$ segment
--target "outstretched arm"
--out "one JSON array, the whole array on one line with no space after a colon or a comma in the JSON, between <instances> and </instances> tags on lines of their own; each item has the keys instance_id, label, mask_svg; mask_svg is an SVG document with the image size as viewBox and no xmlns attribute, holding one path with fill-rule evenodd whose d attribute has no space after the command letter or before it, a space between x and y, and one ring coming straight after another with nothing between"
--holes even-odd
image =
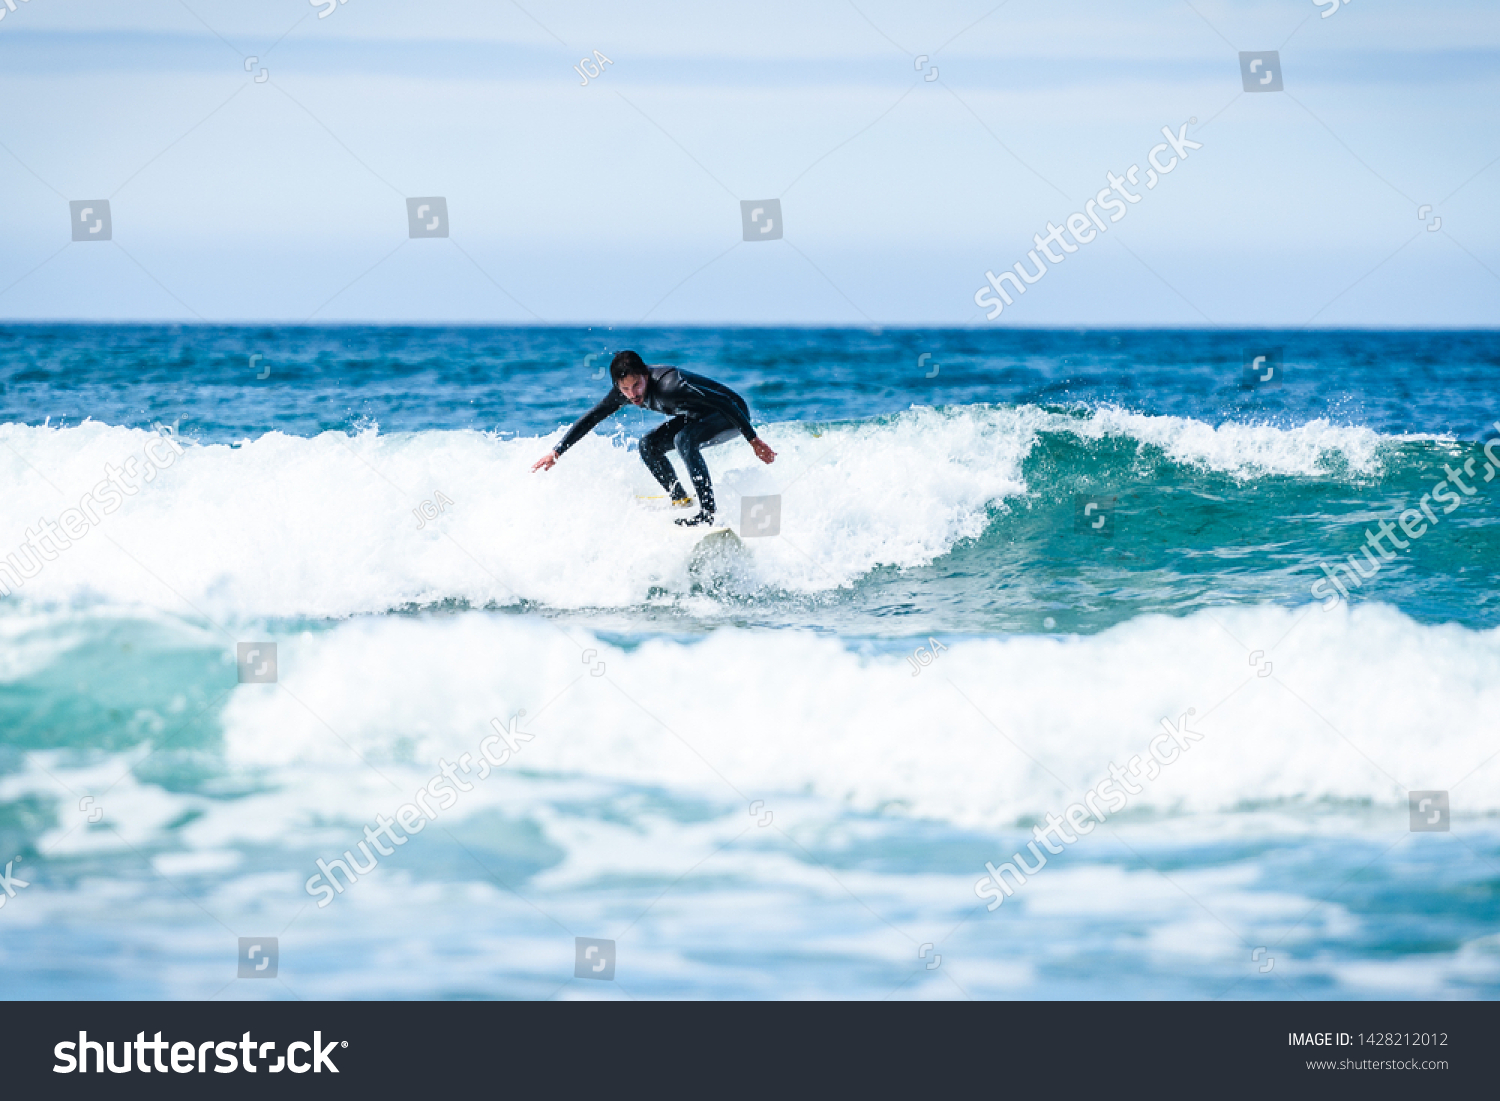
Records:
<instances>
[{"instance_id":1,"label":"outstretched arm","mask_svg":"<svg viewBox=\"0 0 1500 1101\"><path fill-rule=\"evenodd\" d=\"M576 422L556 447L533 465L532 472L542 469L550 469L561 455L602 421L620 408L624 402L624 398L617 389L612 388L609 394L592 409Z\"/></svg>"}]
</instances>

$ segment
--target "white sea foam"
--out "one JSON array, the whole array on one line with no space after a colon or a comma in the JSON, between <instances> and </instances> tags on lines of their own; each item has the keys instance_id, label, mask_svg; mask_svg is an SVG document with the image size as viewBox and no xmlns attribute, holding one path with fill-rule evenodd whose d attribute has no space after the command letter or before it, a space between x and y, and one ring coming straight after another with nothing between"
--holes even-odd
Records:
<instances>
[{"instance_id":1,"label":"white sea foam","mask_svg":"<svg viewBox=\"0 0 1500 1101\"><path fill-rule=\"evenodd\" d=\"M447 600L508 605L524 600L564 608L633 606L657 592L683 594L691 590L694 538L635 498L661 492L620 442L596 435L582 441L551 472L532 475L528 467L559 437L504 439L467 430L384 435L371 428L354 436L331 432L309 439L273 433L236 445L187 443L185 455L18 590L25 599L42 604L94 599L232 619L288 615L337 617ZM1119 434L1162 448L1174 459L1250 477L1266 473L1324 476L1334 455L1358 473L1377 470L1383 438L1368 430L1314 422L1296 429L1227 425L1103 410L1083 419L1028 408L972 406L943 410L919 407L891 417L816 430L801 424L770 425L762 433L780 455L774 466L763 466L739 440L707 451L724 518L737 528L742 495L781 495L781 537L748 540L727 571L739 588L817 592L848 585L877 566L923 566L985 529L991 507L1028 493L1021 468L1041 432L1069 432L1088 438ZM148 433L90 422L69 429L0 425L0 559L19 547L39 518L54 519L142 444ZM440 492L454 503L420 530L414 510Z\"/></svg>"},{"instance_id":2,"label":"white sea foam","mask_svg":"<svg viewBox=\"0 0 1500 1101\"><path fill-rule=\"evenodd\" d=\"M1320 418L1290 429L1270 425L1226 423L1215 426L1190 418L1146 415L1114 408L1100 408L1086 418L1059 418L1046 426L1051 431L1062 427L1090 440L1118 434L1158 448L1175 462L1203 467L1244 479L1267 475L1327 476L1330 460L1341 460L1353 473L1369 475L1378 472L1382 449L1395 440L1431 440L1430 436L1390 437L1361 426L1338 426Z\"/></svg>"},{"instance_id":3,"label":"white sea foam","mask_svg":"<svg viewBox=\"0 0 1500 1101\"><path fill-rule=\"evenodd\" d=\"M626 649L552 620L477 612L432 617L368 616L277 638L281 683L239 686L197 739L193 775L209 763L210 781L163 782L197 705L135 719L148 736L116 754L66 748L26 752L0 780L0 803L53 809L34 846L52 866L91 869L76 888L43 876L5 911L13 931L88 919L156 930L177 893L160 885L165 875L210 911L244 924L306 911L303 949L397 928L428 952L447 942L450 916L464 913L501 946L471 945L476 974L505 989L539 968L529 954L539 939L554 989L569 974L571 943L534 906L588 935L613 935L658 903L631 936L632 966L676 975L673 951L692 961L716 944L895 961L883 997L911 968L912 947L868 915L922 914L912 927L933 941L969 908L982 861L1016 849L1016 829L1064 807L1186 711L1203 740L1131 799L1132 811L1029 886L1022 905L1006 907L1009 935L1049 942L1150 923L1149 949L1164 965L1246 967L1243 944L1200 925L1200 902L1237 930L1298 922L1341 881L1408 837L1401 859L1442 860L1463 871L1490 844L1500 803L1500 767L1489 722L1500 702L1500 632L1417 624L1390 608L1339 610L1251 608L1136 619L1092 637L952 638L918 677L900 656L873 656L808 632L720 630L696 643L654 639ZM480 741L522 710L520 752L444 810L420 842L399 850L325 911L303 889L318 856L336 857L450 763L477 762ZM21 662L30 679L89 679L99 658L56 646L57 616L18 616L9 644L45 656ZM306 976L319 995L470 989L471 975L401 971L380 983L355 968ZM1255 853L1273 838L1278 853L1344 852L1300 894ZM1408 834L1408 789L1448 790L1455 836ZM1494 989L1493 957L1429 960L1435 990ZM163 616L150 624L151 653L204 648L204 635ZM1176 869L1169 887L1138 856L1220 851L1224 865ZM1356 923L1334 900L1300 927L1304 936L1345 938ZM72 613L66 626L79 647L113 624L97 611ZM1341 989L1393 982L1396 967L1329 977ZM79 793L96 796L108 824L86 829ZM980 988L997 995L1032 978L1021 972ZM158 876L128 880L144 853ZM523 901L490 881L524 880ZM639 903L620 904L628 884L645 884ZM831 876L813 861L849 853ZM691 952L680 948L683 927L699 930ZM199 909L184 905L179 922L201 922ZM172 990L207 981L185 971ZM193 958L224 954L204 941Z\"/></svg>"},{"instance_id":4,"label":"white sea foam","mask_svg":"<svg viewBox=\"0 0 1500 1101\"><path fill-rule=\"evenodd\" d=\"M434 618L368 617L278 640L281 685L238 688L221 717L228 769L267 778L265 793L221 804L194 797L206 816L190 829L206 849L287 836L317 821L365 821L392 810L445 759L479 755L478 742L524 709L519 728L533 734L502 772L462 800L459 818L496 803L518 774L669 791L723 805L808 798L858 811L925 817L968 827L1001 827L1063 809L1117 765L1147 754L1163 718L1188 720L1204 739L1132 798L1130 806L1168 815L1261 807L1276 815L1319 804L1370 805L1404 830L1407 790L1448 790L1457 817L1500 812L1500 769L1489 722L1500 706L1500 632L1418 624L1384 606L1353 611L1246 609L1134 620L1092 637L953 639L918 677L901 657L863 655L832 639L801 632L721 630L694 644L655 639L627 651L551 622L479 613ZM175 813L158 792L153 810L130 817L160 824ZM113 798L145 799L147 791L129 780ZM30 780L12 775L0 797L14 798ZM1252 666L1246 647L1265 651Z\"/></svg>"},{"instance_id":5,"label":"white sea foam","mask_svg":"<svg viewBox=\"0 0 1500 1101\"><path fill-rule=\"evenodd\" d=\"M1500 632L1419 625L1390 609L1373 605L1350 614L1261 609L1140 618L1093 637L958 640L917 678L902 659L861 657L835 641L802 633L721 631L692 646L658 639L625 653L545 624L477 616L435 621L365 620L289 644L282 663L299 699L276 693L239 693L225 716L227 749L235 760L278 765L349 763L348 748L329 736L314 713L365 754L388 758L401 743L422 760L472 749L491 718L526 709L537 736L521 755L527 768L638 784L676 786L714 798L806 792L867 811L890 808L965 825L1000 825L1061 808L1161 733L1160 720L1196 710L1192 725L1206 736L1131 802L1160 811L1210 811L1278 801L1365 801L1399 808L1403 828L1407 789L1452 789L1454 806L1466 812L1500 811L1500 770L1489 721L1500 707ZM586 676L579 645L598 648L607 675ZM1263 678L1236 639L1264 652L1272 672ZM1391 685L1423 686L1392 694Z\"/></svg>"},{"instance_id":6,"label":"white sea foam","mask_svg":"<svg viewBox=\"0 0 1500 1101\"><path fill-rule=\"evenodd\" d=\"M353 437L329 432L309 440L272 433L239 445L190 445L177 463L100 525L99 534L66 551L20 590L33 601L65 601L90 592L118 601L226 616L340 616L446 599L511 604L522 598L564 608L640 604L652 590L685 591L695 538L635 498L660 492L636 458L602 435L581 441L552 472L530 474L530 465L557 437L504 440L467 430L381 436L371 429ZM846 584L877 565L917 565L942 554L959 539L982 532L987 503L1023 491L1019 473L1037 416L1023 412L916 410L888 421L833 428L818 436L792 425L764 430L780 454L775 467L765 467L739 442L708 451L724 517L738 526L740 494L781 494L783 542L761 539L739 564L747 584L811 590ZM0 557L18 546L39 517L53 518L140 444L143 432L91 424L64 430L13 426L0 427L0 474L12 488L0 503ZM455 503L420 531L413 510L440 492Z\"/></svg>"}]
</instances>

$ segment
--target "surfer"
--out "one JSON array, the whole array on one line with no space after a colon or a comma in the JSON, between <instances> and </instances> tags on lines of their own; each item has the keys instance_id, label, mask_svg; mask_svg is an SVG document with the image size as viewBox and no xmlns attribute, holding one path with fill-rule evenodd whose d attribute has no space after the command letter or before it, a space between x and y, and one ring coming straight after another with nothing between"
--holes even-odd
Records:
<instances>
[{"instance_id":1,"label":"surfer","mask_svg":"<svg viewBox=\"0 0 1500 1101\"><path fill-rule=\"evenodd\" d=\"M638 446L642 460L676 506L692 505L666 453L675 448L685 463L698 500L699 513L675 521L684 526L708 525L714 521L715 503L709 472L700 450L742 435L763 462L772 463L776 454L756 434L750 422L748 405L740 395L713 380L670 366L648 366L634 350L619 352L610 363L611 392L574 424L557 446L533 465L532 472L550 469L563 453L607 417L619 410L626 402L666 414L669 419L645 435Z\"/></svg>"}]
</instances>

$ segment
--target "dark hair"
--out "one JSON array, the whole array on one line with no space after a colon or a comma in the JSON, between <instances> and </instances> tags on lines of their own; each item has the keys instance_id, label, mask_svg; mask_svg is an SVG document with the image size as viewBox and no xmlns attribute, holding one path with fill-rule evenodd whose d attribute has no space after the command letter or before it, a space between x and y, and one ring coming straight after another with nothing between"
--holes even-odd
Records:
<instances>
[{"instance_id":1,"label":"dark hair","mask_svg":"<svg viewBox=\"0 0 1500 1101\"><path fill-rule=\"evenodd\" d=\"M625 377L636 374L645 375L649 374L649 369L636 351L627 350L620 352L613 357L610 368L610 375L613 383L617 384Z\"/></svg>"}]
</instances>

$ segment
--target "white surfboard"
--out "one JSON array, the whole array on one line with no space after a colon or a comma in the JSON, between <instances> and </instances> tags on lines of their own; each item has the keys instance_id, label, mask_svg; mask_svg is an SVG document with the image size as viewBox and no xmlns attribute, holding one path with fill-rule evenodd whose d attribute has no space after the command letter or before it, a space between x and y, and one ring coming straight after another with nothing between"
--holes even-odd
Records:
<instances>
[{"instance_id":1,"label":"white surfboard","mask_svg":"<svg viewBox=\"0 0 1500 1101\"><path fill-rule=\"evenodd\" d=\"M698 506L695 499L690 506L675 505L666 494L648 496L637 494L636 501L639 506L653 512L671 515L670 527L684 538L696 544L701 543L711 537L716 537L716 543L740 545L739 537L725 521L720 519L711 525L684 526L672 522L679 518L695 515Z\"/></svg>"}]
</instances>

